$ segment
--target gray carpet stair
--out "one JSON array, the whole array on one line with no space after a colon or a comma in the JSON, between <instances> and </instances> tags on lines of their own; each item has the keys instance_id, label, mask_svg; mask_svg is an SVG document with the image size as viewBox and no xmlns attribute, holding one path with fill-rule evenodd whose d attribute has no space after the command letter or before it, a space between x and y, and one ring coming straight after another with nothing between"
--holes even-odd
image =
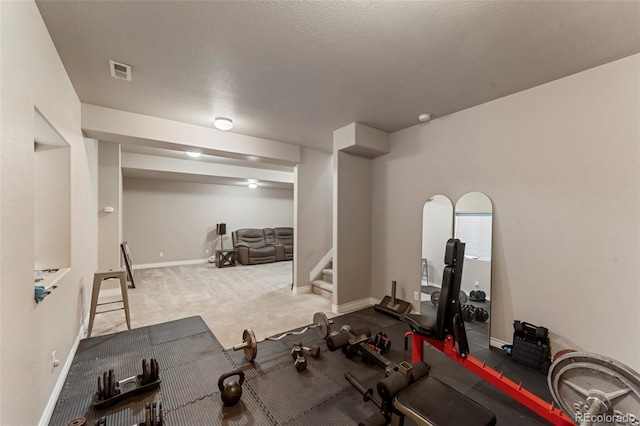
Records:
<instances>
[{"instance_id":1,"label":"gray carpet stair","mask_svg":"<svg viewBox=\"0 0 640 426\"><path fill-rule=\"evenodd\" d=\"M332 297L333 289L333 284L332 279L333 275L333 271L330 267L322 270L322 275L321 279L315 280L313 282L314 293L315 292L330 298Z\"/></svg>"}]
</instances>

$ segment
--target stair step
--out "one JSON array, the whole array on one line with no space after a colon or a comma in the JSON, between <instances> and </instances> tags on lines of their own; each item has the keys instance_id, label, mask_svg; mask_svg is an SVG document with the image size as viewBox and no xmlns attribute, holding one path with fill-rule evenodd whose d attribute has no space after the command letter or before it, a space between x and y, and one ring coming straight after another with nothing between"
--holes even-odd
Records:
<instances>
[{"instance_id":1,"label":"stair step","mask_svg":"<svg viewBox=\"0 0 640 426\"><path fill-rule=\"evenodd\" d=\"M327 282L323 280L314 280L313 282L313 286L332 293L333 291L333 284Z\"/></svg>"}]
</instances>

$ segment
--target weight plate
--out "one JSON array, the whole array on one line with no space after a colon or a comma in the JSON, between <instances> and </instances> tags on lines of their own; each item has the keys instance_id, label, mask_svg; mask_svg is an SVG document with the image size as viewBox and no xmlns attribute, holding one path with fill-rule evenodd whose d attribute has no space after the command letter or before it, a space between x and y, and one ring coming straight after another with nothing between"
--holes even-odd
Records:
<instances>
[{"instance_id":1,"label":"weight plate","mask_svg":"<svg viewBox=\"0 0 640 426\"><path fill-rule=\"evenodd\" d=\"M440 291L434 291L431 295L431 303L435 306L437 306L439 302L440 296Z\"/></svg>"},{"instance_id":2,"label":"weight plate","mask_svg":"<svg viewBox=\"0 0 640 426\"><path fill-rule=\"evenodd\" d=\"M559 359L562 356L568 353L575 352L576 352L575 350L571 349L564 349L559 351L553 356L552 360L555 361Z\"/></svg>"},{"instance_id":3,"label":"weight plate","mask_svg":"<svg viewBox=\"0 0 640 426\"><path fill-rule=\"evenodd\" d=\"M75 419L74 419L69 422L68 422L67 426L85 426L86 424L86 418L84 417L79 417Z\"/></svg>"},{"instance_id":4,"label":"weight plate","mask_svg":"<svg viewBox=\"0 0 640 426\"><path fill-rule=\"evenodd\" d=\"M316 312L313 317L313 324L319 325L315 329L318 334L320 338L325 339L329 336L330 330L330 324L328 319L326 315L322 312Z\"/></svg>"},{"instance_id":5,"label":"weight plate","mask_svg":"<svg viewBox=\"0 0 640 426\"><path fill-rule=\"evenodd\" d=\"M468 300L468 298L467 294L463 291L461 289L459 296L459 300L460 304L466 304Z\"/></svg>"},{"instance_id":6,"label":"weight plate","mask_svg":"<svg viewBox=\"0 0 640 426\"><path fill-rule=\"evenodd\" d=\"M245 357L250 362L254 360L257 356L257 341L254 333L252 329L245 329L243 332L243 342L247 343L247 346L243 349Z\"/></svg>"},{"instance_id":7,"label":"weight plate","mask_svg":"<svg viewBox=\"0 0 640 426\"><path fill-rule=\"evenodd\" d=\"M622 424L637 425L640 418L640 375L622 363L601 355L582 352L570 352L561 356L552 364L547 377L548 385L555 402L567 415L578 423L591 420L594 425ZM589 420L585 415L595 401L600 401L604 409Z\"/></svg>"}]
</instances>

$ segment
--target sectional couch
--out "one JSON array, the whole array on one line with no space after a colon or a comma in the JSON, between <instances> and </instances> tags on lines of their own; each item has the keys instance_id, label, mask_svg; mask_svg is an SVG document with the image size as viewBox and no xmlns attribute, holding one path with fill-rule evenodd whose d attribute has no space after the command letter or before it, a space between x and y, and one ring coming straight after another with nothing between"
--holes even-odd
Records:
<instances>
[{"instance_id":1,"label":"sectional couch","mask_svg":"<svg viewBox=\"0 0 640 426\"><path fill-rule=\"evenodd\" d=\"M239 264L246 265L261 264L293 259L293 228L289 227L282 227L278 228L251 228L239 229L232 232L232 237L233 247L236 251L236 259Z\"/></svg>"}]
</instances>

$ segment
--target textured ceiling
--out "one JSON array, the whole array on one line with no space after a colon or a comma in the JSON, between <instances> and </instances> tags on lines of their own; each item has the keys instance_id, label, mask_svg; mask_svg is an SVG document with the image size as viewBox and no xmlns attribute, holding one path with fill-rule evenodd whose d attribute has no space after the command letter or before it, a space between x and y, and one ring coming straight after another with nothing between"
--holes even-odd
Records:
<instances>
[{"instance_id":1,"label":"textured ceiling","mask_svg":"<svg viewBox=\"0 0 640 426\"><path fill-rule=\"evenodd\" d=\"M379 2L331 1L301 2L260 1L194 2L102 1L41 1L37 4L75 88L82 102L210 127L212 116L227 116L235 119L235 132L331 151L333 130L355 121L386 131L394 131L416 124L418 113L429 112L436 118L639 52L640 48L640 2L607 1L603 2L543 1L520 2L460 1ZM109 73L109 58L133 66L132 82L113 79Z\"/></svg>"}]
</instances>

